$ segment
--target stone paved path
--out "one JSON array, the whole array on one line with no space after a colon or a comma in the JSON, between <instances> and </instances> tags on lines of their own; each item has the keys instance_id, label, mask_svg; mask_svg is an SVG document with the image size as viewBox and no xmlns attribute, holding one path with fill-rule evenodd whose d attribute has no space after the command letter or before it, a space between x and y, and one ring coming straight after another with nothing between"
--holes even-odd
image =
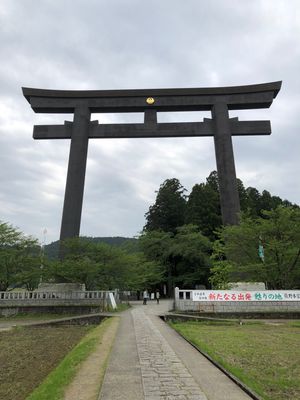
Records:
<instances>
[{"instance_id":1,"label":"stone paved path","mask_svg":"<svg viewBox=\"0 0 300 400\"><path fill-rule=\"evenodd\" d=\"M245 400L251 399L225 375L167 325L156 316L172 308L172 304L162 300L160 306L150 302L145 307L140 303L134 304L134 308L122 313L120 325L112 351L100 394L99 400Z\"/></svg>"},{"instance_id":2,"label":"stone paved path","mask_svg":"<svg viewBox=\"0 0 300 400\"><path fill-rule=\"evenodd\" d=\"M99 400L142 400L144 399L140 365L137 351L136 340L131 311L129 310L122 313L119 327L110 357L100 393Z\"/></svg>"},{"instance_id":3,"label":"stone paved path","mask_svg":"<svg viewBox=\"0 0 300 400\"><path fill-rule=\"evenodd\" d=\"M142 379L144 392L144 400L207 400L207 398L201 390L187 369L182 363L159 331L153 324L142 308L138 308L132 311L137 343L137 348L140 362Z\"/></svg>"}]
</instances>

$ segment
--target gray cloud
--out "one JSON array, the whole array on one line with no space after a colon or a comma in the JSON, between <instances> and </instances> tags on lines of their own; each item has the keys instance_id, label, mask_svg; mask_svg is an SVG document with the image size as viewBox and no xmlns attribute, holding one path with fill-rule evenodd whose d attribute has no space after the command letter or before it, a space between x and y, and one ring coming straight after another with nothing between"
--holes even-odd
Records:
<instances>
[{"instance_id":1,"label":"gray cloud","mask_svg":"<svg viewBox=\"0 0 300 400\"><path fill-rule=\"evenodd\" d=\"M299 73L300 51L298 43L300 32L299 18L300 6L298 1L271 0L244 2L236 0L201 2L197 0L154 0L147 2L135 0L65 0L61 1L3 0L0 6L0 174L1 190L0 194L1 220L9 221L26 232L41 238L44 226L48 229L48 241L58 239L62 209L69 148L69 141L32 141L32 128L34 124L59 123L72 119L70 115L34 114L21 93L21 86L64 89L99 89L219 86L246 84L283 80L283 87L270 109L230 113L243 119L271 119L273 132L270 137L234 138L234 144L237 174L247 186L253 186L299 203L300 191L298 183L299 169ZM189 191L195 183L202 182L215 166L213 138L188 138L184 139L90 140L82 223L82 235L135 235L144 225L144 214L155 198L155 192L164 179L177 177ZM93 115L93 119L116 122L142 119L142 115ZM201 120L207 113L158 115L161 120Z\"/></svg>"}]
</instances>

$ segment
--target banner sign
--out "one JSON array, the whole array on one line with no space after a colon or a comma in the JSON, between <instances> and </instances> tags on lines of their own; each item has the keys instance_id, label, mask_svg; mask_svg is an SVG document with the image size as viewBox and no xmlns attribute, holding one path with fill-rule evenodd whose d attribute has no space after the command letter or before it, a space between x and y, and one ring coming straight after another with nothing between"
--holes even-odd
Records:
<instances>
[{"instance_id":1,"label":"banner sign","mask_svg":"<svg viewBox=\"0 0 300 400\"><path fill-rule=\"evenodd\" d=\"M255 291L219 290L192 290L192 301L207 301L222 302L226 301L237 302L244 301L242 302L257 301L300 301L300 290L275 290Z\"/></svg>"}]
</instances>

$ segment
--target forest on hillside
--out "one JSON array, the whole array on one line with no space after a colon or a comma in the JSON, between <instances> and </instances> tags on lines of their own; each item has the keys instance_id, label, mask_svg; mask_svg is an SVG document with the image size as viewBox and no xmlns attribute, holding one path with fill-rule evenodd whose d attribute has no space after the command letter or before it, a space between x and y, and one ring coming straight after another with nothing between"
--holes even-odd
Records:
<instances>
[{"instance_id":1,"label":"forest on hillside","mask_svg":"<svg viewBox=\"0 0 300 400\"><path fill-rule=\"evenodd\" d=\"M119 247L122 246L125 248L134 250L137 244L137 238L132 238L122 237L116 236L118 237L80 237L84 241L89 241L93 243L103 243L111 246L115 246ZM44 246L44 255L50 259L58 259L59 255L59 240L58 240Z\"/></svg>"}]
</instances>

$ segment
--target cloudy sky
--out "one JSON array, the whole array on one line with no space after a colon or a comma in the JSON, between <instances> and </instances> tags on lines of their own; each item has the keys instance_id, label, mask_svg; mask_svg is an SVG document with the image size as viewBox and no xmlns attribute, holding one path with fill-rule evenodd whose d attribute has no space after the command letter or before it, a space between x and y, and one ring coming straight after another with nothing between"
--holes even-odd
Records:
<instances>
[{"instance_id":1,"label":"cloudy sky","mask_svg":"<svg viewBox=\"0 0 300 400\"><path fill-rule=\"evenodd\" d=\"M238 116L242 119L270 119L272 124L272 136L234 137L234 148L237 174L247 186L253 186L296 203L300 202L299 174L300 118L300 2L296 0L113 0L0 0L0 220L8 222L43 241L43 229L47 228L46 243L59 237L69 149L69 140L33 141L32 128L34 124L62 123L72 116L59 114L35 114L23 96L21 86L54 89L126 89L227 86L260 83L282 80L284 85L270 109L236 112L231 112L231 116ZM176 177L190 191L193 185L204 181L210 172L216 168L213 143L213 138L142 139L90 140L81 230L81 235L98 236L135 236L144 226L144 214L155 199L155 191L165 179ZM159 121L194 121L211 116L207 113L182 113L178 114L159 114ZM142 122L143 114L131 115L92 115L101 122Z\"/></svg>"}]
</instances>

